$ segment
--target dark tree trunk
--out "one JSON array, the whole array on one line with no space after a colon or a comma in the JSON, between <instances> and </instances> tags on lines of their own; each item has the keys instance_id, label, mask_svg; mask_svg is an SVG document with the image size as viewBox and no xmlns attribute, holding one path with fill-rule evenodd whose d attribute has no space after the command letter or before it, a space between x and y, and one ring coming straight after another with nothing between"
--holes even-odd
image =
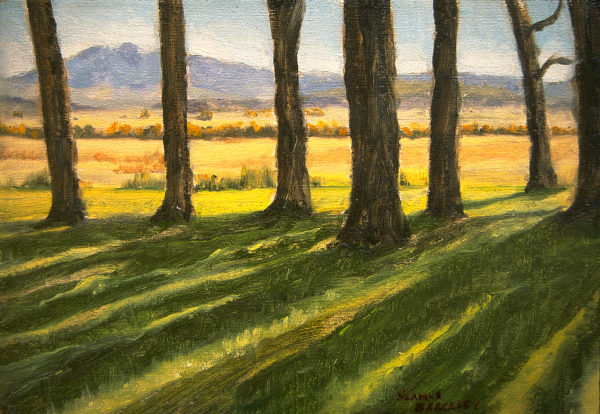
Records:
<instances>
[{"instance_id":1,"label":"dark tree trunk","mask_svg":"<svg viewBox=\"0 0 600 414\"><path fill-rule=\"evenodd\" d=\"M52 202L50 211L45 221L49 223L54 222L62 222L73 224L85 218L85 207L82 201L80 187L76 169L77 157L77 149L72 133L69 116L69 101L66 71L58 43L56 25L52 11L52 6L50 0L27 0L27 8L37 67L42 105L43 123L49 169L51 180Z\"/></svg>"},{"instance_id":2,"label":"dark tree trunk","mask_svg":"<svg viewBox=\"0 0 600 414\"><path fill-rule=\"evenodd\" d=\"M600 0L569 0L569 6L574 33L577 64L575 75L578 99L577 112L579 147L579 156L578 179L574 202L567 211L568 215L596 221L600 220Z\"/></svg>"},{"instance_id":3,"label":"dark tree trunk","mask_svg":"<svg viewBox=\"0 0 600 414\"><path fill-rule=\"evenodd\" d=\"M431 131L429 185L429 191L427 205L427 212L436 217L454 218L464 216L458 171L457 140L457 125L461 101L457 70L457 55L456 51L458 27L458 0L434 0L434 17L436 30L433 55L434 87L431 108Z\"/></svg>"},{"instance_id":4,"label":"dark tree trunk","mask_svg":"<svg viewBox=\"0 0 600 414\"><path fill-rule=\"evenodd\" d=\"M277 158L278 176L277 188L275 198L267 210L273 212L286 210L309 214L311 210L310 182L306 162L307 133L305 129L299 90L298 64L297 59L300 32L305 8L305 0L269 0L268 5L271 29L274 47L274 67L276 87L275 107L278 124Z\"/></svg>"},{"instance_id":5,"label":"dark tree trunk","mask_svg":"<svg viewBox=\"0 0 600 414\"><path fill-rule=\"evenodd\" d=\"M189 220L194 211L191 199L193 188L193 174L191 168L187 129L187 85L185 39L185 25L182 0L159 0L159 10L162 78L162 99L164 130L163 140L166 169L166 188L164 200L161 206L153 217L153 221Z\"/></svg>"},{"instance_id":6,"label":"dark tree trunk","mask_svg":"<svg viewBox=\"0 0 600 414\"><path fill-rule=\"evenodd\" d=\"M396 76L395 63L394 34L389 0L345 0L344 5L344 26L345 80L350 116L350 133L352 141L352 187L347 221L338 237L339 241L351 243L395 243L405 241L409 235L409 228L401 207L398 183L399 157L400 144L394 92L394 81Z\"/></svg>"},{"instance_id":7,"label":"dark tree trunk","mask_svg":"<svg viewBox=\"0 0 600 414\"><path fill-rule=\"evenodd\" d=\"M543 75L538 60L538 51L532 30L528 30L532 25L524 0L505 0L512 24L523 74L523 80L527 117L527 126L531 141L529 175L529 179L525 191L530 191L539 188L551 188L557 186L557 178L552 165L550 147L550 135L546 117L546 108L543 84Z\"/></svg>"}]
</instances>

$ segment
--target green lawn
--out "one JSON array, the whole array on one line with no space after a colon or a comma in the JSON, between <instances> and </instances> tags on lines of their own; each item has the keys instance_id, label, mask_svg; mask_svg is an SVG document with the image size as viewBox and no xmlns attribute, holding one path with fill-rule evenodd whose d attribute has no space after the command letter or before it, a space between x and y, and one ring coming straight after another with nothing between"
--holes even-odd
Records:
<instances>
[{"instance_id":1,"label":"green lawn","mask_svg":"<svg viewBox=\"0 0 600 414\"><path fill-rule=\"evenodd\" d=\"M426 188L402 188L403 201L414 235L406 246L353 249L329 246L342 226L348 188L314 188L315 214L304 220L265 218L257 212L268 205L272 189L196 193L193 200L200 214L187 225L151 226L149 218L163 196L157 191L88 188L83 191L91 219L77 226L36 230L31 226L48 211L49 193L36 190L0 189L0 412L173 412L360 413L414 412L439 403L441 408L459 407L465 412L568 413L572 409L597 408L600 277L600 235L597 228L568 224L554 218L569 203L571 188L525 195L520 187L475 187L463 189L468 219L451 224L422 215Z\"/></svg>"}]
</instances>

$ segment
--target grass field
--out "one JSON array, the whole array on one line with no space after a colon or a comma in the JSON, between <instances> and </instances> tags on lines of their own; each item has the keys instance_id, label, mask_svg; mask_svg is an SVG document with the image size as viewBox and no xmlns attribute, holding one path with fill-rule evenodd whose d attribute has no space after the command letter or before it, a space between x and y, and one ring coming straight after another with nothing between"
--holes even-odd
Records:
<instances>
[{"instance_id":1,"label":"grass field","mask_svg":"<svg viewBox=\"0 0 600 414\"><path fill-rule=\"evenodd\" d=\"M451 225L422 215L427 190L423 187L403 187L402 198L414 235L406 247L361 249L327 248L341 227L348 194L348 187L314 188L316 214L301 221L267 219L256 213L268 205L272 189L196 193L194 202L202 214L187 225L167 227L149 225L148 218L162 199L159 191L84 188L84 196L92 219L78 226L35 230L30 226L45 215L51 199L47 191L2 188L0 236L0 405L8 412L306 412L414 412L430 404L448 408L468 405L471 412L539 413L594 412L598 399L598 301L600 297L600 238L594 229L570 226L551 217L570 203L571 187L526 196L519 186L470 186L463 191L468 219Z\"/></svg>"},{"instance_id":2,"label":"grass field","mask_svg":"<svg viewBox=\"0 0 600 414\"><path fill-rule=\"evenodd\" d=\"M354 249L330 246L342 225L349 195L350 143L348 138L309 138L309 174L320 177L323 186L312 190L315 215L301 220L261 216L274 194L274 188L195 193L193 199L198 214L188 225L152 226L148 219L162 201L162 191L117 189L138 170L163 174L162 142L127 139L78 139L80 176L90 219L77 226L35 230L32 225L46 216L50 205L50 191L18 187L28 174L46 167L43 141L0 136L0 181L15 185L0 187L0 413L66 412L71 413L124 412L404 413L443 409L482 413L596 413L598 405L600 314L600 236L597 229L562 222L556 215L571 203L577 160L576 136L563 136L552 139L553 159L562 188L525 195L529 143L525 136L465 136L460 142L461 185L468 218L451 224L423 215L427 192L428 139L402 140L401 167L413 185L401 188L402 204L414 234L406 246ZM274 166L275 139L257 138L190 142L194 173L236 176L245 167Z\"/></svg>"}]
</instances>

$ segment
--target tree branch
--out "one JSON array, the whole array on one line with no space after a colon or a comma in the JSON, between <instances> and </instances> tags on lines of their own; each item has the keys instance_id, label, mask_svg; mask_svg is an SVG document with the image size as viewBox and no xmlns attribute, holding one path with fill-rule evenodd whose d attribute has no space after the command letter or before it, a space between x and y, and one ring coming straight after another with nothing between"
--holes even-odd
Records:
<instances>
[{"instance_id":1,"label":"tree branch","mask_svg":"<svg viewBox=\"0 0 600 414\"><path fill-rule=\"evenodd\" d=\"M552 65L556 64L565 65L569 65L573 63L573 60L567 57L561 57L553 55L542 65L537 76L542 79L546 72Z\"/></svg>"},{"instance_id":2,"label":"tree branch","mask_svg":"<svg viewBox=\"0 0 600 414\"><path fill-rule=\"evenodd\" d=\"M528 36L533 32L537 32L541 31L546 27L555 23L560 15L561 10L563 6L563 0L559 0L558 6L553 14L547 18L539 21L533 24L526 29L525 35Z\"/></svg>"}]
</instances>

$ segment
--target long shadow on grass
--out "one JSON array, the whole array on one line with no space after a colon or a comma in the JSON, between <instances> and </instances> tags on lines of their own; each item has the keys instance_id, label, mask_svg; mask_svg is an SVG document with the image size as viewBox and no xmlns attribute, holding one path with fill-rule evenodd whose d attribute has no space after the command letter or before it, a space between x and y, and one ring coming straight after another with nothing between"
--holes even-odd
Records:
<instances>
[{"instance_id":1,"label":"long shadow on grass","mask_svg":"<svg viewBox=\"0 0 600 414\"><path fill-rule=\"evenodd\" d=\"M494 204L514 200L541 201L567 190L567 187L556 187L558 188L546 189L540 189L527 193L520 191L507 195L479 200L469 200L467 199L462 202L465 209L479 209Z\"/></svg>"},{"instance_id":2,"label":"long shadow on grass","mask_svg":"<svg viewBox=\"0 0 600 414\"><path fill-rule=\"evenodd\" d=\"M214 310L208 318L178 320L161 330L155 330L139 335L123 335L112 340L102 338L107 335L119 335L123 322L134 316L126 314L72 337L65 333L48 339L48 343L21 343L3 350L3 357L10 360L11 353L16 362L6 367L3 376L19 391L10 393L5 397L9 405L22 398L26 401L50 383L62 392L49 396L47 402L59 406L67 400L78 396L83 385L94 391L103 380L102 372L124 370L130 375L140 373L155 360L188 350L221 337L224 332L236 332L286 316L290 311L289 302L311 295L313 291L319 291L336 282L303 277L298 268L305 272L310 271L311 267L295 263L297 257L314 245L337 231L338 219L322 216L298 223L259 223L248 217L230 220L215 220L212 224L224 224L233 227L229 230L221 228L216 231L206 223L191 226L189 232L170 241L138 242L140 251L130 245L124 250L129 260L146 271L153 267L142 260L149 255L160 266L164 265L162 257L185 267L199 260L198 252L203 246L206 254L233 245L233 253L228 259L235 266L247 266L248 262L269 263L261 273L252 278L204 284L193 289L149 303L147 309L137 311L135 317L139 319L139 313L147 312L147 323L158 317L232 293L242 296L238 300ZM78 312L95 301L93 297L84 296L75 301L62 301L54 313L47 309L37 314L38 320L48 313L60 315ZM290 249L291 243L275 243L263 251L249 251L249 245L275 237L297 239L293 233L307 233ZM26 360L21 363L16 361L35 352L44 353L40 358L53 361ZM11 326L23 324L33 316L29 314L12 319ZM69 374L54 375L57 366L68 368ZM90 265L90 258L79 261L78 268ZM45 372L23 370L26 366L38 367ZM338 263L340 268L353 269L352 264ZM241 223L251 227L249 232L240 230ZM106 253L96 255L99 261L106 260ZM290 264L286 267L283 278L281 272L284 264ZM111 296L105 296L104 302L115 299ZM115 252L110 252L110 260L115 259ZM127 296L126 292L119 292L119 296ZM62 273L66 269L58 268L57 272ZM127 268L133 271L135 266L131 265ZM179 263L172 255L180 257Z\"/></svg>"},{"instance_id":3,"label":"long shadow on grass","mask_svg":"<svg viewBox=\"0 0 600 414\"><path fill-rule=\"evenodd\" d=\"M595 253L600 246L600 238L590 230L567 228L548 218L529 230L520 232L499 243L488 243L478 252L452 256L431 268L428 278L360 315L343 328L304 351L274 364L233 389L236 412L319 412L325 402L335 402L328 408L342 412L415 412L417 401L398 401L396 397L404 389L404 394L442 392L443 402L471 400L471 407L477 401L484 410L501 385L512 378L531 352L546 343L551 336L567 324L581 308L590 301L600 283L600 260ZM423 356L396 366L383 373L378 371L433 331L459 318L471 305L490 302L459 330L449 332L431 345ZM566 366L564 379L536 392L544 407L556 407L547 412L567 412L567 394L576 379L577 369ZM596 328L584 332L581 339L597 337L599 324L592 322L587 325ZM566 361L579 360L571 355ZM353 404L347 403L354 398L358 400Z\"/></svg>"},{"instance_id":4,"label":"long shadow on grass","mask_svg":"<svg viewBox=\"0 0 600 414\"><path fill-rule=\"evenodd\" d=\"M389 255L391 251L326 250L308 253L311 248L337 233L339 226L339 217L317 215L312 219L294 223L276 222L257 224L250 216L232 220L227 225L234 227L238 234L230 237L221 229L216 237L209 224L198 224L200 231L194 225L185 236L178 236L172 243L186 243L173 250L164 242L139 242L143 250L131 252L131 246L124 250L130 257L146 256L178 254L183 262L199 248L184 249L196 243L211 245L209 240L218 240L218 246L234 245L233 254L229 259L233 268L255 263L265 266L250 277L200 285L188 291L149 303L146 309L137 309L135 317L128 313L72 337L65 333L49 339L47 343L21 343L3 351L3 356L15 361L4 369L4 374L10 381L12 391L5 396L6 405L27 404L31 396L38 396L50 384L55 391L37 403L41 408L50 404L60 408L67 400L77 397L84 388L94 393L106 378L102 373L111 372L111 380L140 375L153 366L153 362L179 354L257 326L264 326L289 315L300 300L325 294L325 290L347 283L353 283L377 271L377 259ZM146 324L158 317L231 294L239 295L238 299L214 309L204 317L189 319L178 319L161 329L144 332L140 335L119 335L129 323L130 318L139 318L138 313L146 313ZM75 302L62 302L56 312L77 312L89 305L93 298L85 296ZM250 251L247 246L262 241L268 241L265 247ZM253 229L245 234L240 230L240 222L250 225ZM149 270L147 263L138 263L145 272ZM263 234L258 234L255 225L262 227ZM88 265L90 259L84 259L80 266ZM56 375L56 367L61 367L60 375ZM25 323L26 318L20 317L18 322ZM26 355L33 355L30 359L22 360ZM23 369L27 367L39 367L33 370ZM100 261L107 253L98 255ZM216 245L207 250L214 252ZM295 237L296 232L305 236ZM113 300L112 296L103 300Z\"/></svg>"},{"instance_id":5,"label":"long shadow on grass","mask_svg":"<svg viewBox=\"0 0 600 414\"><path fill-rule=\"evenodd\" d=\"M408 263L418 248L357 250L339 249L311 251L312 247L335 235L339 229L339 217L321 215L299 222L277 222L264 223L252 215L195 222L187 229L164 240L140 241L121 249L120 254L130 259L128 270L136 275L159 269L164 261L184 269L178 276L184 283L195 265L202 267L201 250L206 258L219 249L232 248L219 264L221 270L260 266L260 270L247 277L201 284L173 295L149 301L144 308L125 313L71 336L63 334L44 344L22 344L12 351L12 363L1 369L0 374L8 385L2 399L7 406L39 407L43 410L51 405L59 409L68 401L80 396L83 389L92 394L110 379L113 384L124 383L153 369L156 362L185 354L203 345L214 343L259 326L266 326L289 315L305 299L321 297L330 289L356 283L398 263ZM135 334L135 330L161 317L204 303L215 301L232 294L238 297L195 318L178 318L160 328ZM94 299L88 295L76 302L62 302L61 307L70 306L67 312L76 313ZM464 236L465 231L450 231L446 230L447 237L440 245L453 243L456 238ZM114 294L122 298L130 294L134 286ZM436 227L421 217L423 228ZM78 269L89 264L89 257L78 263ZM100 253L97 258L101 262L110 253ZM144 258L149 256L157 261L149 264ZM108 295L103 302L117 299ZM10 349L2 354L11 355ZM465 306L459 303L457 309Z\"/></svg>"},{"instance_id":6,"label":"long shadow on grass","mask_svg":"<svg viewBox=\"0 0 600 414\"><path fill-rule=\"evenodd\" d=\"M231 401L230 386L234 383L243 381L245 377L252 376L257 369L251 365L259 366L269 364L288 355L299 352L316 332L311 332L312 325L300 327L296 330L273 340L269 349L268 341L256 355L260 355L255 362L252 355L245 355L239 358L229 360L224 363L192 377L188 377L167 386L159 392L135 405L128 408L127 412L159 412L163 410L176 410L185 406L192 410L203 411L227 411L232 408L227 405ZM406 254L407 248L393 253L385 249L386 253L379 257L375 252L382 249L366 252L374 256L365 262L365 266L360 268L361 273L365 271L370 275L376 275L381 271L378 267L383 266L388 269L392 265L408 261L410 254ZM447 245L454 242L454 232L449 228L444 229L448 236ZM303 368L291 374L295 379L307 370ZM298 406L294 405L282 411L297 411ZM271 407L265 412L281 412L279 408ZM273 389L273 381L265 384L266 389ZM364 349L361 344L353 344L356 350ZM332 352L321 349L324 355L328 355ZM298 349L295 348L294 341L298 343ZM305 412L314 412L309 408ZM423 297L418 300L423 304ZM395 324L402 323L398 319ZM317 371L324 367L316 367ZM339 248L338 252L346 251ZM324 269L325 276L328 269ZM432 291L437 290L434 285ZM273 396L280 394L274 392ZM279 381L275 377L274 382ZM254 411L255 407L249 410Z\"/></svg>"},{"instance_id":7,"label":"long shadow on grass","mask_svg":"<svg viewBox=\"0 0 600 414\"><path fill-rule=\"evenodd\" d=\"M240 217L213 219L182 228L167 237L139 239L126 245L82 259L49 267L44 271L44 280L50 280L90 268L119 263L124 265L121 269L97 280L87 281L81 287L76 280L59 288L63 291L57 293L54 289L34 296L27 302L17 301L12 308L15 312L3 319L1 326L7 331L15 330L20 331L41 326L58 317L63 317L145 292L151 292L155 288L184 279L193 273L197 279L204 275L232 269L236 264L241 267L249 261L258 264L273 257L264 258L259 252L249 252L247 248L259 241L277 236L282 239L294 228L301 231L305 227L318 229L324 223L323 219L305 221L298 225L290 221L271 223L257 220L253 215ZM37 269L19 274L19 282L37 276ZM191 289L178 296L192 296L197 293ZM286 253L286 249L279 249L278 254ZM209 288L203 285L204 293L209 292ZM320 237L319 230L311 236ZM214 254L229 250L228 254ZM302 240L310 244L312 240Z\"/></svg>"}]
</instances>

